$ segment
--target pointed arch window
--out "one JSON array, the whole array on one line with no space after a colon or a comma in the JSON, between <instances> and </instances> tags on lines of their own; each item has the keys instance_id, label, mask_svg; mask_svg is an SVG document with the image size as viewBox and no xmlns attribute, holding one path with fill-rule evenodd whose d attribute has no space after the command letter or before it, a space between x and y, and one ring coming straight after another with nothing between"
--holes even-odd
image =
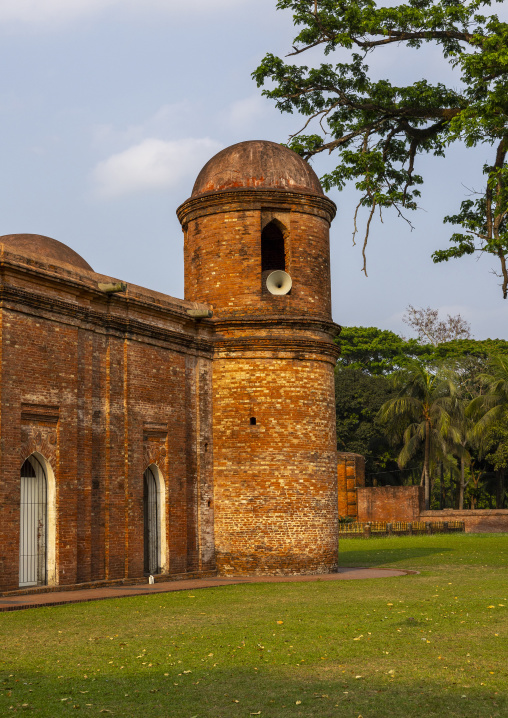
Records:
<instances>
[{"instance_id":1,"label":"pointed arch window","mask_svg":"<svg viewBox=\"0 0 508 718\"><path fill-rule=\"evenodd\" d=\"M148 467L144 473L143 480L143 498L144 520L144 572L148 574L154 574L159 573L159 546L160 542L159 531L159 522L160 510L158 498L157 481L154 473L151 467Z\"/></svg>"},{"instance_id":2,"label":"pointed arch window","mask_svg":"<svg viewBox=\"0 0 508 718\"><path fill-rule=\"evenodd\" d=\"M143 477L143 503L144 525L144 574L158 574L167 572L167 549L166 526L166 487L164 478L160 469L155 464L151 464L145 471Z\"/></svg>"},{"instance_id":3,"label":"pointed arch window","mask_svg":"<svg viewBox=\"0 0 508 718\"><path fill-rule=\"evenodd\" d=\"M265 227L262 232L261 239L261 257L262 273L269 272L277 270L281 270L286 271L286 261L284 235L280 225L275 221L271 220Z\"/></svg>"},{"instance_id":4,"label":"pointed arch window","mask_svg":"<svg viewBox=\"0 0 508 718\"><path fill-rule=\"evenodd\" d=\"M48 560L47 552L48 542L48 486L46 473L43 465L36 456L32 454L26 459L21 468L20 477L20 529L19 552L19 587L47 585L48 579L47 572Z\"/></svg>"}]
</instances>

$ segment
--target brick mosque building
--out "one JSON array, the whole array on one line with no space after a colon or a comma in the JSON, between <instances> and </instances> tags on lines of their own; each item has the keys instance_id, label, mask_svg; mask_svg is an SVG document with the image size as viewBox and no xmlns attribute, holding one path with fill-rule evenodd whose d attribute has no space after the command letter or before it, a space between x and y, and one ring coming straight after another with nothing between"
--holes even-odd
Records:
<instances>
[{"instance_id":1,"label":"brick mosque building","mask_svg":"<svg viewBox=\"0 0 508 718\"><path fill-rule=\"evenodd\" d=\"M292 151L270 142L254 141L237 144L218 153L200 172L191 195L177 210L184 234L185 300L177 299L98 274L77 253L56 240L36 235L0 236L0 591L35 590L39 587L144 580L148 574L170 577L206 575L217 570L221 575L323 573L337 568L337 465L333 371L338 352L334 339L339 329L331 320L329 227L336 210L310 166Z\"/></svg>"}]
</instances>

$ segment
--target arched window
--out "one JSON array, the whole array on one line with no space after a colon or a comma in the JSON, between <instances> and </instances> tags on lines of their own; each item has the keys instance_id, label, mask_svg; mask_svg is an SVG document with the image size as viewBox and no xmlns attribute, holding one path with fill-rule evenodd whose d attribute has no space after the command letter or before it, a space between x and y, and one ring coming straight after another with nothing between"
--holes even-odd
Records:
<instances>
[{"instance_id":1,"label":"arched window","mask_svg":"<svg viewBox=\"0 0 508 718\"><path fill-rule=\"evenodd\" d=\"M284 236L282 230L275 221L272 221L265 226L262 232L261 239L261 255L262 273L278 270L286 271L286 264L284 240Z\"/></svg>"},{"instance_id":2,"label":"arched window","mask_svg":"<svg viewBox=\"0 0 508 718\"><path fill-rule=\"evenodd\" d=\"M165 573L166 569L166 542L165 519L165 484L161 473L157 466L152 464L145 471L143 477L143 502L144 524L144 573L149 574Z\"/></svg>"},{"instance_id":3,"label":"arched window","mask_svg":"<svg viewBox=\"0 0 508 718\"><path fill-rule=\"evenodd\" d=\"M19 587L47 585L48 581L48 483L43 463L33 454L26 459L21 468L20 477L20 530L19 553Z\"/></svg>"}]
</instances>

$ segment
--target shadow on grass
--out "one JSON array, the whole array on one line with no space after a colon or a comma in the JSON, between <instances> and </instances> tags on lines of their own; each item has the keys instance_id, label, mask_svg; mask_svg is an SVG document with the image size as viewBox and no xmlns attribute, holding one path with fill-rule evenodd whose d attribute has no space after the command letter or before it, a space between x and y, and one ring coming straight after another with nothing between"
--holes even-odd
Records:
<instances>
[{"instance_id":1,"label":"shadow on grass","mask_svg":"<svg viewBox=\"0 0 508 718\"><path fill-rule=\"evenodd\" d=\"M339 567L368 566L393 566L393 564L404 564L405 569L422 563L421 559L425 557L432 557L432 565L448 563L446 559L447 555L453 553L453 549L444 547L416 547L384 548L380 549L378 544L371 549L367 548L348 550L349 549L342 550L339 542Z\"/></svg>"},{"instance_id":2,"label":"shadow on grass","mask_svg":"<svg viewBox=\"0 0 508 718\"><path fill-rule=\"evenodd\" d=\"M465 687L450 681L442 675L396 678L386 671L374 674L361 670L362 675L355 675L356 671L333 663L325 671L323 666L298 667L261 665L258 670L246 665L222 669L188 671L185 675L172 671L166 677L160 667L149 674L139 671L120 675L115 672L90 680L75 676L47 677L40 673L18 672L14 680L1 676L4 689L0 704L4 706L2 715L28 710L33 715L50 718L79 714L83 716L102 714L121 716L125 718L175 718L244 718L248 714L271 718L347 718L360 715L364 718L421 718L422 714L426 716L456 718L500 718L507 715L508 700L490 687Z\"/></svg>"}]
</instances>

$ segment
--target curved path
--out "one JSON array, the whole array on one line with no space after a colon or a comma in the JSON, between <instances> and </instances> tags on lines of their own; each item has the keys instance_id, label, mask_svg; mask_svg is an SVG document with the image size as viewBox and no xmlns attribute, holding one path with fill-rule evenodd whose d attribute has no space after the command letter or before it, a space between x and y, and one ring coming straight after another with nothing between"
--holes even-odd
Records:
<instances>
[{"instance_id":1,"label":"curved path","mask_svg":"<svg viewBox=\"0 0 508 718\"><path fill-rule=\"evenodd\" d=\"M414 571L395 569L365 568L339 568L338 573L313 575L241 577L230 578L214 577L160 582L155 584L125 585L31 594L0 596L0 612L61 605L123 597L162 593L175 591L192 590L221 586L249 583L270 583L351 580L394 577L418 573Z\"/></svg>"}]
</instances>

